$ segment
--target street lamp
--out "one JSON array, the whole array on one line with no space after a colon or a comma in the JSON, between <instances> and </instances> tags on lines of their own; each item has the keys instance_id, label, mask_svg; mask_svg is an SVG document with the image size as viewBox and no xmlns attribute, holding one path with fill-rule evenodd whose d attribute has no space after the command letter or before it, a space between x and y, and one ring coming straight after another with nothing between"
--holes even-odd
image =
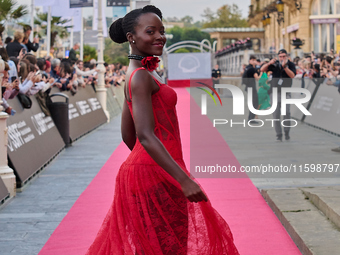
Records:
<instances>
[{"instance_id":1,"label":"street lamp","mask_svg":"<svg viewBox=\"0 0 340 255\"><path fill-rule=\"evenodd\" d=\"M267 25L269 25L271 21L271 17L270 17L269 13L267 13L266 22Z\"/></svg>"},{"instance_id":2,"label":"street lamp","mask_svg":"<svg viewBox=\"0 0 340 255\"><path fill-rule=\"evenodd\" d=\"M282 0L278 0L276 4L277 12L278 12L278 16L277 21L280 26L281 22L284 22L284 2L283 4Z\"/></svg>"},{"instance_id":3,"label":"street lamp","mask_svg":"<svg viewBox=\"0 0 340 255\"><path fill-rule=\"evenodd\" d=\"M262 20L263 27L265 27L267 24L266 16L264 14Z\"/></svg>"}]
</instances>

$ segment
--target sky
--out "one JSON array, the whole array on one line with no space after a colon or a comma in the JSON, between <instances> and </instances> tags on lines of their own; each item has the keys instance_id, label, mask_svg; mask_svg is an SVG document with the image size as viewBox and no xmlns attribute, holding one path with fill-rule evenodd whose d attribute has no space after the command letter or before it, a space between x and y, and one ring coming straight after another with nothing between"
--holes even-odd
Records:
<instances>
[{"instance_id":1,"label":"sky","mask_svg":"<svg viewBox=\"0 0 340 255\"><path fill-rule=\"evenodd\" d=\"M226 4L233 5L231 4L236 3L241 11L244 18L248 17L249 4L250 6L250 0L237 0L239 1L231 0L173 0L169 1L163 0L151 0L151 4L152 4L159 8L162 12L165 18L170 17L176 17L181 18L187 15L192 16L195 22L196 21L202 20L201 14L203 14L203 10L208 7L212 10L215 11L220 7ZM92 8L84 8L84 17L89 16L93 14ZM17 0L19 4L25 4L30 6L31 0ZM106 14L109 15L113 12L111 7L110 10L106 10ZM102 1L106 3L106 0Z\"/></svg>"},{"instance_id":2,"label":"sky","mask_svg":"<svg viewBox=\"0 0 340 255\"><path fill-rule=\"evenodd\" d=\"M246 18L248 15L249 6L251 1L249 0L237 0L239 1L231 0L173 0L169 1L161 0L151 0L151 3L157 7L162 11L164 17L172 17L177 16L175 17L181 18L187 15L192 16L196 22L197 21L202 20L201 14L203 14L204 8L205 10L208 6L211 10L216 11L220 7L226 4L233 5L231 4L236 3L241 11L244 18Z\"/></svg>"}]
</instances>

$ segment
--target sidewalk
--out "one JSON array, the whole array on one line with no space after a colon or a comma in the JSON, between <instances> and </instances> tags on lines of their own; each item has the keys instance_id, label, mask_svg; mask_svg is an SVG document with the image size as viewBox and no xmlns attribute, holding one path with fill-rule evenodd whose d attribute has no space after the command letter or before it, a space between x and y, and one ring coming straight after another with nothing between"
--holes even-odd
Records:
<instances>
[{"instance_id":1,"label":"sidewalk","mask_svg":"<svg viewBox=\"0 0 340 255\"><path fill-rule=\"evenodd\" d=\"M0 254L33 255L39 252L61 221L81 194L96 175L115 149L121 143L120 123L121 115L119 115L109 123L102 126L77 141L70 147L61 152L55 160L35 179L20 193L0 208Z\"/></svg>"}]
</instances>

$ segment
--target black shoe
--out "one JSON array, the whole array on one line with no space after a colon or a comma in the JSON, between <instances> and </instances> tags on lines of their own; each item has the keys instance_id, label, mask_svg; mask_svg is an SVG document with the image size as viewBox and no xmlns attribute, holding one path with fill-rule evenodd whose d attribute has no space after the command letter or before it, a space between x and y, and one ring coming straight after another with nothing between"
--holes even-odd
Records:
<instances>
[{"instance_id":1,"label":"black shoe","mask_svg":"<svg viewBox=\"0 0 340 255\"><path fill-rule=\"evenodd\" d=\"M285 134L285 140L290 140L290 138L289 134Z\"/></svg>"},{"instance_id":2,"label":"black shoe","mask_svg":"<svg viewBox=\"0 0 340 255\"><path fill-rule=\"evenodd\" d=\"M282 135L277 135L277 137L276 141L281 142L282 142Z\"/></svg>"},{"instance_id":3,"label":"black shoe","mask_svg":"<svg viewBox=\"0 0 340 255\"><path fill-rule=\"evenodd\" d=\"M336 152L340 152L340 147L335 148L331 149L332 151Z\"/></svg>"}]
</instances>

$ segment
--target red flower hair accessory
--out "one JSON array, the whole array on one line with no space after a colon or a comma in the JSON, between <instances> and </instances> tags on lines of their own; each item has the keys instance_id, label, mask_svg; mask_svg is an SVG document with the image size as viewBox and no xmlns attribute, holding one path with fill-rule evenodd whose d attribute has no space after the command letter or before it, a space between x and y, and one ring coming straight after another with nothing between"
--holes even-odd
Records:
<instances>
[{"instance_id":1,"label":"red flower hair accessory","mask_svg":"<svg viewBox=\"0 0 340 255\"><path fill-rule=\"evenodd\" d=\"M159 57L148 56L146 57L144 57L141 61L142 65L146 67L148 71L152 72L154 70L158 67L158 62L159 62L161 61L157 58Z\"/></svg>"}]
</instances>

